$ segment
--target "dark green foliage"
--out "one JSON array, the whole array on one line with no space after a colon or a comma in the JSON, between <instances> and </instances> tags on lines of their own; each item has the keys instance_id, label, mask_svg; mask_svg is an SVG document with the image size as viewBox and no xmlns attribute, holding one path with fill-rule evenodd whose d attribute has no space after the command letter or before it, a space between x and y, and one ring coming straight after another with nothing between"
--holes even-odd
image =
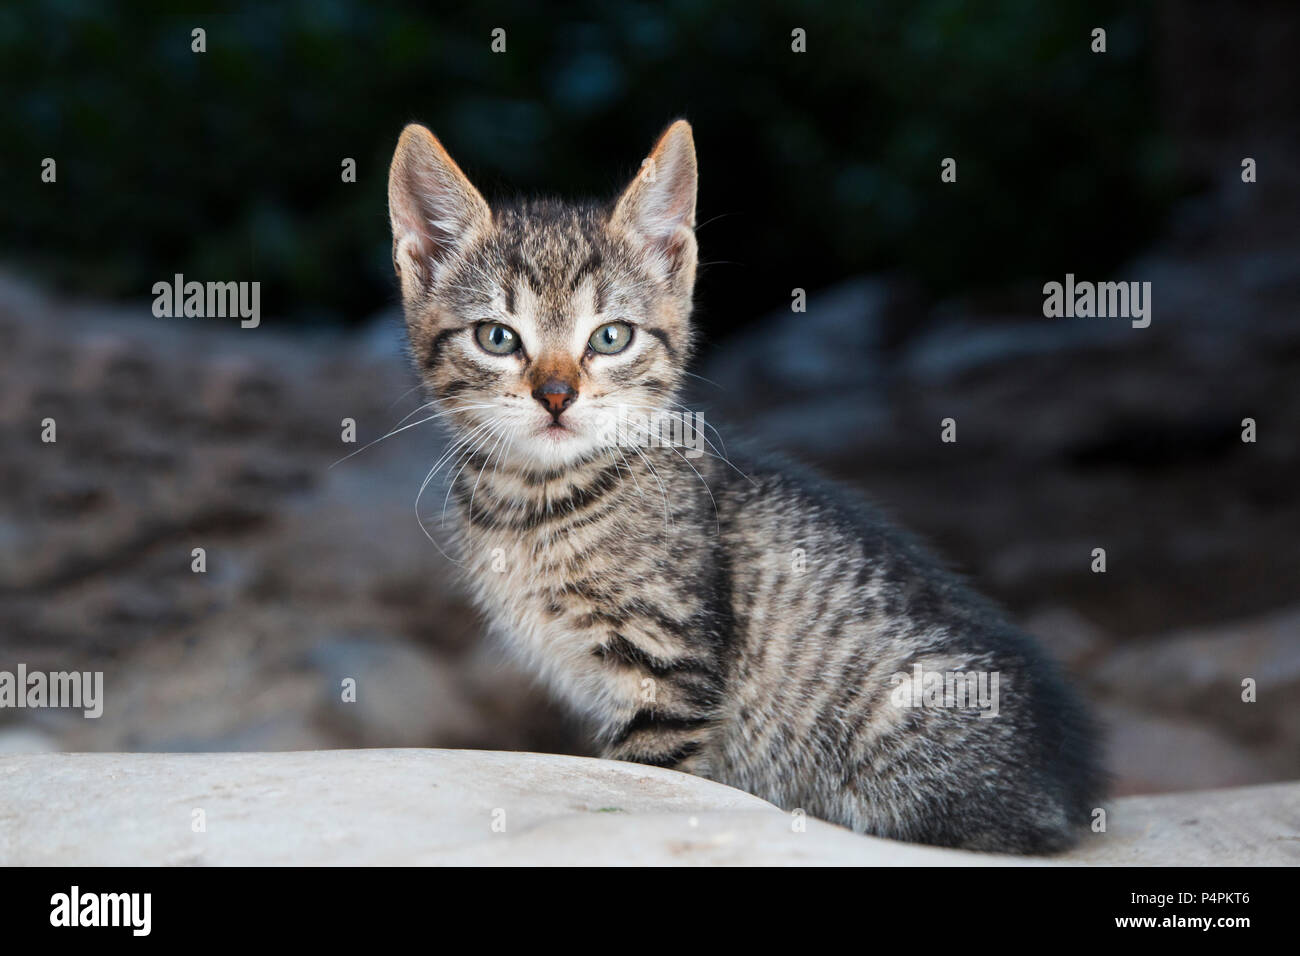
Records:
<instances>
[{"instance_id":1,"label":"dark green foliage","mask_svg":"<svg viewBox=\"0 0 1300 956\"><path fill-rule=\"evenodd\" d=\"M683 114L695 123L701 163L702 313L717 330L788 301L792 286L811 288L860 272L897 268L938 292L1114 266L1142 244L1171 190L1149 90L1144 14L1115 3L947 0L778 4L602 2L583 9L506 0L431 13L416 6L343 2L233 3L223 15L159 2L133 3L129 19L108 4L57 3L0 10L0 71L6 96L3 256L80 293L145 298L153 282L172 277L262 280L262 306L269 318L358 320L393 300L385 203L387 164L402 124L416 119L429 125L490 198L498 190L613 195L670 118ZM1095 25L1108 28L1109 53L1091 54L1088 35ZM40 161L58 159L58 186L39 183ZM507 30L507 54L494 56L488 45L493 27ZM958 183L940 184L940 161L958 159ZM808 53L791 53L792 28L808 30ZM342 158L357 159L358 183L340 182ZM192 28L207 29L207 53L190 52Z\"/></svg>"}]
</instances>

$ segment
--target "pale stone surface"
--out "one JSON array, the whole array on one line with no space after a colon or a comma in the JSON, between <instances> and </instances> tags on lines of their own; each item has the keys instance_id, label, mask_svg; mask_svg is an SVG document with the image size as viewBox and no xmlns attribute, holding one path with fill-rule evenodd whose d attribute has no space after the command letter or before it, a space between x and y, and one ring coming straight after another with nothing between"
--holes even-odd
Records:
<instances>
[{"instance_id":1,"label":"pale stone surface","mask_svg":"<svg viewBox=\"0 0 1300 956\"><path fill-rule=\"evenodd\" d=\"M1116 801L1108 810L1107 833L1086 839L1069 856L1069 862L1112 865L1201 866L1243 865L1300 866L1300 783L1293 782L1211 791L1126 797Z\"/></svg>"},{"instance_id":2,"label":"pale stone surface","mask_svg":"<svg viewBox=\"0 0 1300 956\"><path fill-rule=\"evenodd\" d=\"M812 819L799 832L792 816L749 794L677 772L594 759L522 753L413 749L229 754L29 754L0 756L0 865L452 864L593 865L990 865L1043 862L942 850L865 837ZM1300 783L1209 793L1122 799L1109 809L1108 833L1089 835L1078 850L1051 863L1161 863L1217 864L1300 863ZM196 809L204 811L205 833L192 830Z\"/></svg>"}]
</instances>

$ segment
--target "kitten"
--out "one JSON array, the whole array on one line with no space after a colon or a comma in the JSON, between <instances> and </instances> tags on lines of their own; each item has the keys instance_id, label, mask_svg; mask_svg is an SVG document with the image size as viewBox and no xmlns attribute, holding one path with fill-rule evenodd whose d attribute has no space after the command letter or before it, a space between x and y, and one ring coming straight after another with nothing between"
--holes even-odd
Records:
<instances>
[{"instance_id":1,"label":"kitten","mask_svg":"<svg viewBox=\"0 0 1300 956\"><path fill-rule=\"evenodd\" d=\"M870 508L787 466L642 445L603 427L619 411L672 411L692 348L691 307L697 257L694 229L697 171L691 128L678 120L662 135L639 174L611 207L536 201L490 208L429 130L412 124L402 134L391 166L389 196L394 252L414 359L455 439L450 455L460 548L473 594L492 627L555 692L595 724L604 756L694 773L866 833L939 845L1014 852L1050 852L1066 847L1089 818L1101 790L1093 730L1081 706L1034 643Z\"/></svg>"}]
</instances>

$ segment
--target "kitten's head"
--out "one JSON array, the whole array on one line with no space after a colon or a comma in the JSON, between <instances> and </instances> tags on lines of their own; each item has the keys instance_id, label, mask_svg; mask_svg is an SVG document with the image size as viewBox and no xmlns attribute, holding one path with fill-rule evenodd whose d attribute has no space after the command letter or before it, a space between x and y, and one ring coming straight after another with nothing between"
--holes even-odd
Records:
<instances>
[{"instance_id":1,"label":"kitten's head","mask_svg":"<svg viewBox=\"0 0 1300 956\"><path fill-rule=\"evenodd\" d=\"M694 234L697 173L691 128L681 119L667 128L627 190L609 207L540 201L490 207L429 130L412 124L403 131L390 169L389 196L394 263L400 279L412 351L427 383L455 429L525 467L549 471L601 453L611 444L610 419L627 410L643 415L666 406L679 385L692 340L689 319L697 256Z\"/></svg>"}]
</instances>

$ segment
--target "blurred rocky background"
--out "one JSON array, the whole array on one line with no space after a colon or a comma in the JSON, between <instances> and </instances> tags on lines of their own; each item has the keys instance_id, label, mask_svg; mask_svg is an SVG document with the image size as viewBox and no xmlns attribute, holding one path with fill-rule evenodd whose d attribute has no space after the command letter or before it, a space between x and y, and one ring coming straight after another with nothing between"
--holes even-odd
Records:
<instances>
[{"instance_id":1,"label":"blurred rocky background","mask_svg":"<svg viewBox=\"0 0 1300 956\"><path fill-rule=\"evenodd\" d=\"M340 460L387 433L423 402L401 350L384 217L385 163L403 121L426 120L486 187L615 192L666 118L683 113L696 123L702 169L700 322L705 334L693 403L727 436L752 434L862 489L1007 607L1069 666L1105 718L1119 793L1178 790L1300 778L1300 166L1300 78L1292 68L1300 11L1282 2L1113 5L924 2L826 5L806 16L777 4L608 4L565 20L518 5L433 19L385 5L238 5L220 18L145 11L130 25L90 4L0 11L0 65L10 96L0 292L0 670L104 670L107 707L98 721L59 711L0 710L0 749L227 750L433 745L586 753L582 732L485 640L438 546L442 490L416 497L443 439L425 423ZM179 272L192 279L263 281L263 323L152 317L150 286ZM1042 317L1042 283L1083 279L1152 282L1152 323ZM939 158L958 157L958 184L938 184ZM809 54L789 53L791 27L809 29ZM208 54L188 52L193 25L208 27ZM42 157L59 157L58 184L38 181ZM1088 52L1090 29L1108 27L1108 54ZM492 27L507 28L508 53L487 52ZM358 158L358 183L339 182L343 156ZM342 678L358 679L357 703L339 701ZM793 287L808 289L807 312L789 311ZM1089 571L1094 547L1107 549L1107 574ZM957 420L958 442L938 441L943 418ZM1258 161L1258 183L1241 182L1243 157ZM358 444L341 442L342 419L357 420ZM40 442L44 418L57 420L57 443ZM1242 679L1258 681L1258 701L1241 702ZM1258 442L1240 440L1245 417L1257 420ZM202 547L208 571L191 572L192 549Z\"/></svg>"}]
</instances>

